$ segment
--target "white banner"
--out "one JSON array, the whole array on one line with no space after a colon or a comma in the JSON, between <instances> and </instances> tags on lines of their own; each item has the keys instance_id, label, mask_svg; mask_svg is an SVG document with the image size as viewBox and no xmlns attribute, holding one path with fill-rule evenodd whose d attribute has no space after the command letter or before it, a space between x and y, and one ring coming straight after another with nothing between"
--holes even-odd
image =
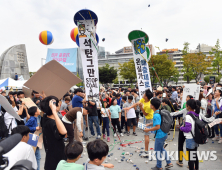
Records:
<instances>
[{"instance_id":1,"label":"white banner","mask_svg":"<svg viewBox=\"0 0 222 170\"><path fill-rule=\"evenodd\" d=\"M186 98L188 95L192 95L193 96L195 100L199 100L200 89L200 85L194 84L184 84L184 86L185 86L183 90L183 94L182 105L186 102Z\"/></svg>"},{"instance_id":2,"label":"white banner","mask_svg":"<svg viewBox=\"0 0 222 170\"><path fill-rule=\"evenodd\" d=\"M132 40L133 51L134 57L135 66L136 70L137 78L138 85L140 98L142 98L144 93L145 93L145 90L149 88L152 92L152 87L150 77L149 68L148 64L145 59L147 59L147 55L145 42L144 38L137 38L139 39Z\"/></svg>"},{"instance_id":3,"label":"white banner","mask_svg":"<svg viewBox=\"0 0 222 170\"><path fill-rule=\"evenodd\" d=\"M79 21L78 27L79 31L79 42L81 54L83 70L85 87L86 98L87 100L91 100L94 98L99 98L99 83L98 64L98 54L97 50L98 48L96 45L97 43L95 39L95 28L93 20L82 20L84 21Z\"/></svg>"}]
</instances>

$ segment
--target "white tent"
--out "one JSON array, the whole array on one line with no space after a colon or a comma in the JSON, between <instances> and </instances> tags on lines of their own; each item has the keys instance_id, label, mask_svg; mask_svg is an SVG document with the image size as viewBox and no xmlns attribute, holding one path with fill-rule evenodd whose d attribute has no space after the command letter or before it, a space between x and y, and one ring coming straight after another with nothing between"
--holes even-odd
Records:
<instances>
[{"instance_id":1,"label":"white tent","mask_svg":"<svg viewBox=\"0 0 222 170\"><path fill-rule=\"evenodd\" d=\"M18 89L23 87L23 85L26 81L27 80L21 81L16 81L11 78L7 78L7 79L0 80L0 87L11 87L18 88Z\"/></svg>"}]
</instances>

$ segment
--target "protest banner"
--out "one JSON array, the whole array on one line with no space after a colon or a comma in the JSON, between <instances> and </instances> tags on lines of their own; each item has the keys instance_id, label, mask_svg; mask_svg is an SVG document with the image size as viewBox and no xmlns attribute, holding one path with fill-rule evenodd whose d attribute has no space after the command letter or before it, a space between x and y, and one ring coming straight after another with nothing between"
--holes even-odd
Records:
<instances>
[{"instance_id":1,"label":"protest banner","mask_svg":"<svg viewBox=\"0 0 222 170\"><path fill-rule=\"evenodd\" d=\"M139 31L133 31L129 33L128 38L132 45L134 58L136 72L140 98L142 98L144 93L146 89L150 89L152 92L152 87L151 83L149 70L148 61L150 58L151 57L149 48L147 46L146 48L146 43L148 43L149 39L147 34L145 32Z\"/></svg>"}]
</instances>

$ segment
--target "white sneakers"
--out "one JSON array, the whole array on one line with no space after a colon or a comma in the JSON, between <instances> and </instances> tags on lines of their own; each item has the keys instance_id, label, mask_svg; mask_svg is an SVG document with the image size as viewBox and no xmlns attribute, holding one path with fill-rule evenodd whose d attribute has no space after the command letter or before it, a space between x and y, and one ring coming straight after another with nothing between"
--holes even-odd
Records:
<instances>
[{"instance_id":1,"label":"white sneakers","mask_svg":"<svg viewBox=\"0 0 222 170\"><path fill-rule=\"evenodd\" d=\"M117 136L115 132L114 135L115 138Z\"/></svg>"},{"instance_id":2,"label":"white sneakers","mask_svg":"<svg viewBox=\"0 0 222 170\"><path fill-rule=\"evenodd\" d=\"M219 136L215 136L212 140L214 141L218 141L219 140Z\"/></svg>"},{"instance_id":3,"label":"white sneakers","mask_svg":"<svg viewBox=\"0 0 222 170\"><path fill-rule=\"evenodd\" d=\"M222 143L222 138L220 138L220 140L218 142L219 144Z\"/></svg>"},{"instance_id":4,"label":"white sneakers","mask_svg":"<svg viewBox=\"0 0 222 170\"><path fill-rule=\"evenodd\" d=\"M120 136L123 137L124 136L123 133L120 133Z\"/></svg>"}]
</instances>

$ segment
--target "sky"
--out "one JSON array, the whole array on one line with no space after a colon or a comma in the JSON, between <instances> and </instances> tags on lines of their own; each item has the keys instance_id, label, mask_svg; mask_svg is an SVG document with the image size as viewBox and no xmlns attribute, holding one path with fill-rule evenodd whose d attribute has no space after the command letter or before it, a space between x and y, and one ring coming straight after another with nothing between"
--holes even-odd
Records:
<instances>
[{"instance_id":1,"label":"sky","mask_svg":"<svg viewBox=\"0 0 222 170\"><path fill-rule=\"evenodd\" d=\"M26 47L29 67L30 72L36 72L41 66L41 58L46 58L47 52L47 48L76 48L77 46L70 37L70 31L77 26L73 22L74 14L82 9L89 9L95 12L98 16L97 33L100 38L99 46L105 47L105 50L113 53L125 46L131 46L128 37L129 32L136 30L141 30L147 33L150 39L149 43L162 49L176 48L183 49L184 42L190 42L190 49L195 49L199 43L215 46L217 39L222 39L222 12L221 8L222 4L222 0L9 0L0 0L0 55L11 46L25 43ZM54 42L51 46L46 46L40 43L39 38L39 33L45 30L51 31L54 37ZM105 38L105 42L100 41ZM164 40L168 38L168 43ZM156 53L159 50L155 49Z\"/></svg>"}]
</instances>

